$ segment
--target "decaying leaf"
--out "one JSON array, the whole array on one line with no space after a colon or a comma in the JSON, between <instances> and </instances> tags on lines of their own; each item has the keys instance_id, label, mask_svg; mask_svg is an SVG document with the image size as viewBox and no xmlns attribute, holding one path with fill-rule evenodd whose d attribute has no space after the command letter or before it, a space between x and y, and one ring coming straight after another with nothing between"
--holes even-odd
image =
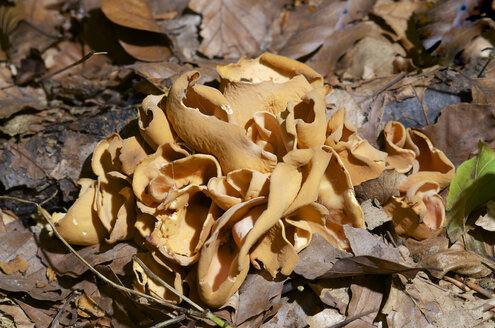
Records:
<instances>
[{"instance_id":1,"label":"decaying leaf","mask_svg":"<svg viewBox=\"0 0 495 328\"><path fill-rule=\"evenodd\" d=\"M247 55L252 56L265 46L265 39L272 16L275 8L280 7L280 1L276 1L268 7L261 2L252 3L236 0L216 0L212 1L198 0L189 1L189 8L198 13L202 14L203 18L200 35L204 38L198 50L211 59L215 56L230 58L238 58L242 55Z\"/></svg>"},{"instance_id":2,"label":"decaying leaf","mask_svg":"<svg viewBox=\"0 0 495 328\"><path fill-rule=\"evenodd\" d=\"M435 277L440 279L446 274L451 271L472 277L479 278L484 277L491 273L493 268L495 268L495 262L486 259L475 253L467 251L460 251L452 249L446 249L424 257L419 264L425 267L431 267L441 269L441 271L434 270L430 270L430 273Z\"/></svg>"},{"instance_id":3,"label":"decaying leaf","mask_svg":"<svg viewBox=\"0 0 495 328\"><path fill-rule=\"evenodd\" d=\"M338 260L330 270L318 278L336 278L356 276L361 276L369 274L386 275L396 273L404 273L409 272L413 275L422 268L411 268L395 262L370 256L356 256Z\"/></svg>"},{"instance_id":4,"label":"decaying leaf","mask_svg":"<svg viewBox=\"0 0 495 328\"><path fill-rule=\"evenodd\" d=\"M487 213L483 216L477 219L478 220L474 223L478 226L479 226L488 231L495 231L495 201L491 200L486 203Z\"/></svg>"},{"instance_id":5,"label":"decaying leaf","mask_svg":"<svg viewBox=\"0 0 495 328\"><path fill-rule=\"evenodd\" d=\"M305 277L306 278L312 280L320 277L333 267L333 266L339 259L352 256L351 255L332 246L327 240L317 233L315 233L309 246L299 254L300 259L298 265L294 268L294 272Z\"/></svg>"},{"instance_id":6,"label":"decaying leaf","mask_svg":"<svg viewBox=\"0 0 495 328\"><path fill-rule=\"evenodd\" d=\"M464 226L469 215L473 210L482 205L495 196L495 190L493 186L495 179L495 153L487 145L480 141L478 147L478 155L460 165L458 169L455 177L451 184L447 200L447 215L449 219L447 231L451 240L456 241L464 231Z\"/></svg>"}]
</instances>

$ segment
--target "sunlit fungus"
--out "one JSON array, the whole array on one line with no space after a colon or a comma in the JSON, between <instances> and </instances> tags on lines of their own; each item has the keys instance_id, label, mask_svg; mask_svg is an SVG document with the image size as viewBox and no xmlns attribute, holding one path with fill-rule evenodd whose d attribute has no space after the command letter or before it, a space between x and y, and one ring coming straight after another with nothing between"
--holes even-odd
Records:
<instances>
[{"instance_id":1,"label":"sunlit fungus","mask_svg":"<svg viewBox=\"0 0 495 328\"><path fill-rule=\"evenodd\" d=\"M350 250L343 225L365 228L363 213L355 195L354 186L379 177L385 169L410 174L400 187L401 194L391 199L384 209L393 217L398 232L420 239L439 233L444 220L444 207L438 192L452 179L454 167L442 152L435 148L422 132L405 128L399 123L389 123L385 130L385 151L380 151L358 136L356 128L345 119L345 109L339 110L327 121L325 97L331 88L325 85L321 76L305 64L278 55L264 54L255 59L241 59L238 63L217 67L221 82L219 89L200 84L200 73L196 71L185 72L175 80L167 95L145 97L138 111L138 128L134 135L123 139L116 133L99 143L93 153L92 166L96 179L82 179L79 197L66 213L54 213L52 218L63 237L73 244L88 245L104 242L111 243L133 238L144 248L138 256L153 272L183 293L183 278L190 273L195 280L191 285L209 307L221 307L238 290L250 270L266 270L271 276L290 275L300 259L298 253L308 246L314 233L318 233L337 249ZM135 289L177 303L181 301L148 275L138 263L134 261Z\"/></svg>"}]
</instances>

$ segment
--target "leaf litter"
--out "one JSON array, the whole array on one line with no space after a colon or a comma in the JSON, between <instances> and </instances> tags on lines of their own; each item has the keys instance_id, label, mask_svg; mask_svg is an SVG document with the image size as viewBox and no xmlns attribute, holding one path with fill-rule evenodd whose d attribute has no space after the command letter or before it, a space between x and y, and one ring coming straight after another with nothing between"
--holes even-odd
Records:
<instances>
[{"instance_id":1,"label":"leaf litter","mask_svg":"<svg viewBox=\"0 0 495 328\"><path fill-rule=\"evenodd\" d=\"M1 195L40 201L50 213L69 209L77 197L79 178L95 179L90 158L98 142L117 131L124 138L140 138L136 112L146 94L165 95L184 72L200 70L199 84L217 88L231 101L235 98L225 90L229 82L238 86L248 81L226 81L233 77L217 76L216 66L237 62L242 55L252 59L267 51L300 60L316 70L332 88L323 102L327 121L343 107L347 111L341 132L353 123L358 135L377 148L384 149L381 133L388 121L397 120L407 128L421 129L458 169L454 182L465 178L477 186L484 177L465 168L485 159L494 147L492 46L493 12L485 2L450 0L432 4L421 1L279 1L269 4L228 1L176 1L165 4L157 1L56 2L22 0L1 5L0 16L6 21L1 47L0 123ZM492 303L488 299L493 293L493 196L490 188L481 183L482 194L470 192L463 181L458 188L426 192L418 186L426 211L422 212L413 203L401 202L421 213L431 213L429 198L439 196L446 205L449 236L461 239L451 246L443 229L438 236L417 240L394 228L398 221L385 210L392 197L407 197L400 187L405 178L431 171L422 162L426 149L418 143L417 134L410 134L402 149L415 151L419 170L413 169L400 177L391 166L372 179L352 186L364 216L361 227L344 225L336 237L347 244L332 244L316 217L337 217L317 205L321 198L282 218L253 249L245 279L223 307L202 313L185 311L185 301L174 307L145 295L137 298L125 296L138 286L132 266L133 255L152 249L145 232L150 222L140 218L141 230L128 240L76 247L77 254L85 259L90 268L53 236L53 232L32 204L0 199L0 324L8 327L83 326L116 327L151 326L176 320L175 326L213 326L207 317L241 327L271 327L386 326L464 327L493 325ZM197 263L189 271L171 264L163 250L151 251L152 260L176 275L183 294L201 309L209 307L197 292ZM257 145L281 158L283 148L269 148L281 141L286 154L292 146L287 136L273 138L278 132L265 114L246 130ZM249 202L239 176L232 174L225 178L226 196ZM342 149L356 144L335 137L334 130L327 131L343 168L353 163ZM303 171L301 194L309 192L312 166L298 164ZM295 129L295 147L301 149L305 134ZM90 51L107 52L71 66ZM120 179L116 173L99 177L101 184ZM150 202L137 205L144 214ZM273 245L276 256L269 255L267 245ZM349 180L359 179L352 169ZM429 214L417 215L424 223ZM144 148L147 157L155 149ZM478 140L485 142L477 151ZM340 210L348 215L351 207Z\"/></svg>"}]
</instances>

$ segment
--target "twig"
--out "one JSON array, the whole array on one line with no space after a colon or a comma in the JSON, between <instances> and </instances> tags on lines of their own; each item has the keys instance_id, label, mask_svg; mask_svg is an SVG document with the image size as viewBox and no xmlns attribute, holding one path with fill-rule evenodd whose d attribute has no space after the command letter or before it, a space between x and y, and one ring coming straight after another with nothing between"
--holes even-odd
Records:
<instances>
[{"instance_id":1,"label":"twig","mask_svg":"<svg viewBox=\"0 0 495 328\"><path fill-rule=\"evenodd\" d=\"M328 327L329 328L339 328L344 326L356 320L375 312L377 312L380 310L378 309L374 309L372 310L366 311L352 317L348 319L346 319L340 322Z\"/></svg>"},{"instance_id":2,"label":"twig","mask_svg":"<svg viewBox=\"0 0 495 328\"><path fill-rule=\"evenodd\" d=\"M58 323L60 318L66 307L75 297L79 295L79 293L78 292L74 292L69 296L59 310L52 322L50 326L50 328L54 328L58 327Z\"/></svg>"},{"instance_id":3,"label":"twig","mask_svg":"<svg viewBox=\"0 0 495 328\"><path fill-rule=\"evenodd\" d=\"M195 308L199 311L205 313L205 309L204 309L196 303L176 290L176 289L169 284L163 280L148 268L135 254L132 258L134 260L141 266L149 277L158 282L171 291L177 296L185 300L189 304ZM217 324L218 326L228 328L233 328L220 318L216 317L209 309L206 313L206 317Z\"/></svg>"},{"instance_id":4,"label":"twig","mask_svg":"<svg viewBox=\"0 0 495 328\"><path fill-rule=\"evenodd\" d=\"M52 223L50 214L45 209L35 202L15 197L7 196L0 196L0 199L6 199L30 204L34 205L50 226L55 234L69 250L73 254L92 272L109 285L121 291L135 295L160 304L168 308L192 315L198 317L205 318L206 316L202 313L191 309L187 309L157 298L126 287L118 284L103 275L90 264L80 255L72 247L59 233L53 223Z\"/></svg>"},{"instance_id":5,"label":"twig","mask_svg":"<svg viewBox=\"0 0 495 328\"><path fill-rule=\"evenodd\" d=\"M197 304L190 299L183 295L179 292L173 287L169 284L163 280L157 275L153 272L144 264L140 258L134 255L132 258L135 261L142 267L148 276L149 276L154 280L158 282L174 293L177 296L183 299L189 304L197 309L198 311L203 312L205 311L202 307Z\"/></svg>"},{"instance_id":6,"label":"twig","mask_svg":"<svg viewBox=\"0 0 495 328\"><path fill-rule=\"evenodd\" d=\"M96 52L92 50L87 54L77 61L56 71L42 77L34 80L35 83L39 83L52 77L60 73L87 61L89 59L94 55L104 55L108 53L106 52Z\"/></svg>"},{"instance_id":7,"label":"twig","mask_svg":"<svg viewBox=\"0 0 495 328\"><path fill-rule=\"evenodd\" d=\"M411 85L411 87L415 97L417 98L421 105L425 119L428 127L430 124L427 114L427 109L424 103L424 92L423 95L421 98L417 95L416 89L415 91L414 86Z\"/></svg>"},{"instance_id":8,"label":"twig","mask_svg":"<svg viewBox=\"0 0 495 328\"><path fill-rule=\"evenodd\" d=\"M467 292L471 290L471 289L462 282L460 281L447 276L444 276L443 279L453 284L465 292Z\"/></svg>"},{"instance_id":9,"label":"twig","mask_svg":"<svg viewBox=\"0 0 495 328\"><path fill-rule=\"evenodd\" d=\"M149 328L160 328L168 326L181 321L185 319L187 315L183 314L176 317L159 323Z\"/></svg>"},{"instance_id":10,"label":"twig","mask_svg":"<svg viewBox=\"0 0 495 328\"><path fill-rule=\"evenodd\" d=\"M489 58L488 59L485 64L480 71L477 76L477 78L481 78L482 75L487 67L493 59L495 56L493 52L490 52ZM494 48L488 47L490 48L486 48L482 49L482 52L486 50L494 50Z\"/></svg>"},{"instance_id":11,"label":"twig","mask_svg":"<svg viewBox=\"0 0 495 328\"><path fill-rule=\"evenodd\" d=\"M491 298L492 296L492 294L488 291L477 284L473 282L466 279L465 281L464 279L464 284L465 284L470 288L474 290L478 293L486 297L487 298Z\"/></svg>"}]
</instances>

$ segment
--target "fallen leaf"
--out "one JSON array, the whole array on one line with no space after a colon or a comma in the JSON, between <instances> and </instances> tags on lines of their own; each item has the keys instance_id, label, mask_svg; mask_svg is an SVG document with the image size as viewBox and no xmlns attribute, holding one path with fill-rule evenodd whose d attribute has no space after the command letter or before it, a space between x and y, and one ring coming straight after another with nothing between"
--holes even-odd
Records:
<instances>
[{"instance_id":1,"label":"fallen leaf","mask_svg":"<svg viewBox=\"0 0 495 328\"><path fill-rule=\"evenodd\" d=\"M38 254L42 259L45 262L59 274L75 277L79 276L88 270L86 266L79 261L72 253L68 253L60 242L53 240L42 240L43 247ZM118 243L114 245L98 244L85 247L77 252L89 263L93 266L106 262L119 259L123 257L128 259L128 263L133 255L137 253L137 248L127 243Z\"/></svg>"},{"instance_id":2,"label":"fallen leaf","mask_svg":"<svg viewBox=\"0 0 495 328\"><path fill-rule=\"evenodd\" d=\"M188 65L180 65L176 63L170 62L160 62L156 63L138 63L125 67L130 69L146 80L152 84L162 92L171 86L173 80L186 70L190 70L192 67Z\"/></svg>"},{"instance_id":3,"label":"fallen leaf","mask_svg":"<svg viewBox=\"0 0 495 328\"><path fill-rule=\"evenodd\" d=\"M45 108L47 103L44 92L40 88L26 87L19 87L14 85L11 76L10 70L6 67L0 67L0 105L2 109L0 112L0 119L5 119L19 112L28 108L32 108L38 110Z\"/></svg>"},{"instance_id":4,"label":"fallen leaf","mask_svg":"<svg viewBox=\"0 0 495 328\"><path fill-rule=\"evenodd\" d=\"M274 32L272 46L277 49L279 54L285 56L293 58L300 58L314 51L323 44L324 40L331 35L339 19L339 16L344 10L347 3L338 1L326 1L311 5L307 3L297 6L292 10L285 11L274 25Z\"/></svg>"},{"instance_id":5,"label":"fallen leaf","mask_svg":"<svg viewBox=\"0 0 495 328\"><path fill-rule=\"evenodd\" d=\"M311 244L298 254L300 259L294 270L294 272L305 277L307 279L312 280L318 278L331 269L338 259L351 256L351 254L340 250L334 247L319 234L315 233L312 237Z\"/></svg>"},{"instance_id":6,"label":"fallen leaf","mask_svg":"<svg viewBox=\"0 0 495 328\"><path fill-rule=\"evenodd\" d=\"M394 297L388 300L384 308L386 309L385 313L389 312L394 313L387 322L394 321L401 323L404 319L407 323L406 326L411 325L415 327L476 327L489 317L484 317L483 312L483 304L487 301L481 300L466 300L457 296L420 276L412 279L412 283L407 283L399 281L394 283ZM491 323L485 326L480 327L489 327ZM398 327L402 327L399 323Z\"/></svg>"},{"instance_id":7,"label":"fallen leaf","mask_svg":"<svg viewBox=\"0 0 495 328\"><path fill-rule=\"evenodd\" d=\"M386 321L390 327L407 327L409 324L412 327L427 327L431 325L428 319L417 306L416 298L415 300L404 291L404 284L401 280L400 276L392 277L392 281L388 297L381 311L382 313L386 315ZM404 281L406 279L402 277Z\"/></svg>"},{"instance_id":8,"label":"fallen leaf","mask_svg":"<svg viewBox=\"0 0 495 328\"><path fill-rule=\"evenodd\" d=\"M312 316L307 316L306 321L310 328L325 328L331 325L336 324L346 318L336 310L331 308L327 308L322 311Z\"/></svg>"},{"instance_id":9,"label":"fallen leaf","mask_svg":"<svg viewBox=\"0 0 495 328\"><path fill-rule=\"evenodd\" d=\"M239 289L239 302L237 310L236 325L239 325L251 318L264 312L273 306L274 301L278 301L277 296L280 296L283 288L284 280L280 281L274 281L268 280L260 274L249 274Z\"/></svg>"},{"instance_id":10,"label":"fallen leaf","mask_svg":"<svg viewBox=\"0 0 495 328\"><path fill-rule=\"evenodd\" d=\"M105 316L105 312L98 306L94 300L85 293L84 294L78 297L76 301L76 302L78 309L78 314L84 317L88 317L91 315L97 317L101 317Z\"/></svg>"},{"instance_id":11,"label":"fallen leaf","mask_svg":"<svg viewBox=\"0 0 495 328\"><path fill-rule=\"evenodd\" d=\"M448 220L447 232L451 241L455 241L462 235L467 218L473 210L482 205L495 196L495 188L492 187L495 182L495 153L487 145L480 141L478 145L478 155L460 165L454 178L451 183L446 206Z\"/></svg>"},{"instance_id":12,"label":"fallen leaf","mask_svg":"<svg viewBox=\"0 0 495 328\"><path fill-rule=\"evenodd\" d=\"M0 268L5 274L9 275L13 273L18 272L25 273L28 269L30 265L21 255L17 255L16 257L8 262L1 262L0 260Z\"/></svg>"},{"instance_id":13,"label":"fallen leaf","mask_svg":"<svg viewBox=\"0 0 495 328\"><path fill-rule=\"evenodd\" d=\"M397 248L393 248L387 245L381 240L370 233L367 230L359 228L355 228L348 225L344 225L344 232L349 241L352 250L355 256L371 256L389 261L398 262L402 262L402 257L399 250Z\"/></svg>"},{"instance_id":14,"label":"fallen leaf","mask_svg":"<svg viewBox=\"0 0 495 328\"><path fill-rule=\"evenodd\" d=\"M478 141L481 140L489 144L495 141L495 107L492 105L479 105L475 104L461 103L462 104L451 105L443 108L437 122L433 125L426 127L424 130L437 148L441 149L457 168L463 162L471 157L470 156L477 147Z\"/></svg>"},{"instance_id":15,"label":"fallen leaf","mask_svg":"<svg viewBox=\"0 0 495 328\"><path fill-rule=\"evenodd\" d=\"M313 291L317 294L322 302L331 307L338 309L341 314L345 314L347 307L349 303L350 297L348 292L350 283L348 279L321 279L314 283L309 283L309 285Z\"/></svg>"},{"instance_id":16,"label":"fallen leaf","mask_svg":"<svg viewBox=\"0 0 495 328\"><path fill-rule=\"evenodd\" d=\"M335 69L335 73L347 80L368 80L393 75L394 73L394 59L398 56L405 56L406 54L403 48L391 42L379 34L375 36L367 36L356 42L343 56L336 65Z\"/></svg>"},{"instance_id":17,"label":"fallen leaf","mask_svg":"<svg viewBox=\"0 0 495 328\"><path fill-rule=\"evenodd\" d=\"M403 43L406 50L410 50L414 45L410 42L406 33L408 28L408 22L411 16L414 12L421 4L414 2L406 2L378 1L372 10L372 13L384 19L384 20L393 30Z\"/></svg>"},{"instance_id":18,"label":"fallen leaf","mask_svg":"<svg viewBox=\"0 0 495 328\"><path fill-rule=\"evenodd\" d=\"M266 47L266 38L268 31L268 27L272 21L272 17L273 13L277 13L279 8L283 5L283 1L278 1L267 3L266 5L262 2L248 2L240 0L193 0L188 3L190 9L202 15L201 33L202 41L198 50L207 57L211 58L215 57L238 58L243 55L252 56L256 54L262 49Z\"/></svg>"},{"instance_id":19,"label":"fallen leaf","mask_svg":"<svg viewBox=\"0 0 495 328\"><path fill-rule=\"evenodd\" d=\"M119 43L126 52L133 57L139 60L145 61L156 62L168 60L173 55L169 47L169 41L164 35L156 33L143 31L135 30L120 26L113 26Z\"/></svg>"},{"instance_id":20,"label":"fallen leaf","mask_svg":"<svg viewBox=\"0 0 495 328\"><path fill-rule=\"evenodd\" d=\"M418 241L412 238L409 238L403 241L410 253L410 255L414 260L415 263L420 262L424 258L431 255L444 250L448 249L449 243L448 238L444 236L438 236L433 238L429 238L421 241Z\"/></svg>"},{"instance_id":21,"label":"fallen leaf","mask_svg":"<svg viewBox=\"0 0 495 328\"><path fill-rule=\"evenodd\" d=\"M414 274L423 269L420 268L413 268L391 261L371 256L357 256L353 257L350 257L338 260L330 270L317 278L335 278L361 276L370 274L383 275L387 275L395 273L409 273Z\"/></svg>"},{"instance_id":22,"label":"fallen leaf","mask_svg":"<svg viewBox=\"0 0 495 328\"><path fill-rule=\"evenodd\" d=\"M377 199L380 204L384 204L393 196L399 196L399 186L406 178L405 174L401 174L394 170L384 170L379 177L374 179L363 182L359 185L354 187L356 194L356 198L361 201L372 199L370 200Z\"/></svg>"},{"instance_id":23,"label":"fallen leaf","mask_svg":"<svg viewBox=\"0 0 495 328\"><path fill-rule=\"evenodd\" d=\"M367 229L372 230L378 227L383 225L383 224L392 220L392 218L388 216L378 203L374 203L371 199L369 199L360 204L363 211L364 218L366 225Z\"/></svg>"},{"instance_id":24,"label":"fallen leaf","mask_svg":"<svg viewBox=\"0 0 495 328\"><path fill-rule=\"evenodd\" d=\"M495 231L495 201L491 200L489 201L488 201L486 205L487 209L487 213L483 216L477 219L478 220L474 223L478 226L488 231Z\"/></svg>"},{"instance_id":25,"label":"fallen leaf","mask_svg":"<svg viewBox=\"0 0 495 328\"><path fill-rule=\"evenodd\" d=\"M107 18L114 23L118 25L124 26L129 28L158 33L162 33L152 14L150 6L146 0L126 0L122 1L116 0L101 0L101 9Z\"/></svg>"},{"instance_id":26,"label":"fallen leaf","mask_svg":"<svg viewBox=\"0 0 495 328\"><path fill-rule=\"evenodd\" d=\"M34 324L38 327L49 327L53 320L54 314L53 308L45 309L41 308L36 301L29 302L32 301L28 298L22 300L15 299L15 301L22 309Z\"/></svg>"},{"instance_id":27,"label":"fallen leaf","mask_svg":"<svg viewBox=\"0 0 495 328\"><path fill-rule=\"evenodd\" d=\"M338 29L327 37L319 50L315 55L308 60L307 64L325 77L330 76L333 72L338 61L347 51L349 51L356 42L368 36L378 36L383 31L373 22L367 21L351 24L341 29Z\"/></svg>"},{"instance_id":28,"label":"fallen leaf","mask_svg":"<svg viewBox=\"0 0 495 328\"><path fill-rule=\"evenodd\" d=\"M2 298L0 301L0 326L8 328L34 328L35 326L33 322L28 318L22 309L9 298Z\"/></svg>"},{"instance_id":29,"label":"fallen leaf","mask_svg":"<svg viewBox=\"0 0 495 328\"><path fill-rule=\"evenodd\" d=\"M350 287L352 296L347 311L347 317L352 318L358 316L363 313L372 311L370 313L355 320L345 326L346 328L363 327L375 327L372 324L379 311L379 306L382 301L386 287L382 279L375 277L359 277Z\"/></svg>"},{"instance_id":30,"label":"fallen leaf","mask_svg":"<svg viewBox=\"0 0 495 328\"><path fill-rule=\"evenodd\" d=\"M464 275L476 278L480 278L488 275L493 271L489 268L495 268L495 262L491 262L490 260L484 258L473 252L461 250L462 251L451 249L446 249L430 255L423 258L419 265L426 267L441 269L441 271L435 270L430 270L431 275L439 279L440 279L446 274L451 271Z\"/></svg>"},{"instance_id":31,"label":"fallen leaf","mask_svg":"<svg viewBox=\"0 0 495 328\"><path fill-rule=\"evenodd\" d=\"M57 28L63 22L64 18L62 14L57 10L56 11L58 2L57 0L24 0L25 16L25 20L37 29L42 31L44 34L49 36L53 38L59 36Z\"/></svg>"}]
</instances>

